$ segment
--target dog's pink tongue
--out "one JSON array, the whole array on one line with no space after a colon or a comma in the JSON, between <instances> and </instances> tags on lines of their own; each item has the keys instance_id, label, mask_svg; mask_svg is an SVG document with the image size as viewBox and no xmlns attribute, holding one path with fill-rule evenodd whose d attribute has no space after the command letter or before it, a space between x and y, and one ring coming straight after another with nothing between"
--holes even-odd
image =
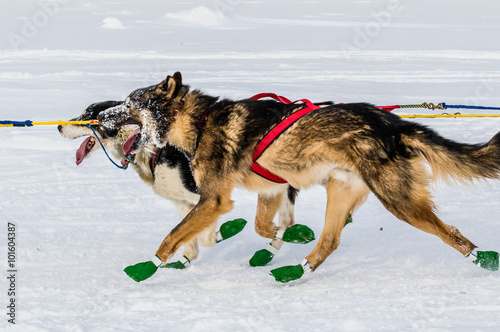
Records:
<instances>
[{"instance_id":1,"label":"dog's pink tongue","mask_svg":"<svg viewBox=\"0 0 500 332\"><path fill-rule=\"evenodd\" d=\"M140 133L140 128L139 128L135 130L134 131L128 138L123 145L123 150L125 154L129 154L133 149L133 145L137 139Z\"/></svg>"},{"instance_id":2,"label":"dog's pink tongue","mask_svg":"<svg viewBox=\"0 0 500 332\"><path fill-rule=\"evenodd\" d=\"M87 151L87 147L89 143L89 142L92 138L91 136L86 139L85 139L81 145L78 149L76 153L76 165L80 165L84 158L85 158Z\"/></svg>"}]
</instances>

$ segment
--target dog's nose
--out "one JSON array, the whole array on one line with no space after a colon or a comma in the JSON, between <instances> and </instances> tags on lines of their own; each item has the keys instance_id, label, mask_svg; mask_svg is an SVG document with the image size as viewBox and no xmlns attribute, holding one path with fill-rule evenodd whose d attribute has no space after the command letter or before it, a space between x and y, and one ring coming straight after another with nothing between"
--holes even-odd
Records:
<instances>
[{"instance_id":1,"label":"dog's nose","mask_svg":"<svg viewBox=\"0 0 500 332\"><path fill-rule=\"evenodd\" d=\"M58 125L58 127L57 128L60 133L62 133L63 126L62 125Z\"/></svg>"}]
</instances>

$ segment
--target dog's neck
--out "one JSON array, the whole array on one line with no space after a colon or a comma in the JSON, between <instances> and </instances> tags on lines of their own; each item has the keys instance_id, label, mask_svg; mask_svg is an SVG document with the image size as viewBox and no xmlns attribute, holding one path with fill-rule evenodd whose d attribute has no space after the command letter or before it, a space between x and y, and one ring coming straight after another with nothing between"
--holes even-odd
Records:
<instances>
[{"instance_id":1,"label":"dog's neck","mask_svg":"<svg viewBox=\"0 0 500 332\"><path fill-rule=\"evenodd\" d=\"M184 96L182 105L171 124L167 136L167 141L183 150L187 155L191 157L195 155L198 140L200 135L201 123L206 120L207 115L216 102L218 98L205 95L196 90L195 91L189 92Z\"/></svg>"},{"instance_id":2,"label":"dog's neck","mask_svg":"<svg viewBox=\"0 0 500 332\"><path fill-rule=\"evenodd\" d=\"M154 174L152 174L152 170L150 166L150 162L154 154L156 149L154 145L150 144L143 147L134 157L134 161L132 164L133 167L144 182L152 186L154 182Z\"/></svg>"}]
</instances>

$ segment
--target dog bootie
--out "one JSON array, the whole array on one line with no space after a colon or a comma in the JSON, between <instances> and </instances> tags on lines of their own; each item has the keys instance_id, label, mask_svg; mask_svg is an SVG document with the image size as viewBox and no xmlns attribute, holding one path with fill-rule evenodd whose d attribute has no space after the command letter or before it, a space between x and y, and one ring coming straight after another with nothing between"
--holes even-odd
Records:
<instances>
[{"instance_id":1,"label":"dog bootie","mask_svg":"<svg viewBox=\"0 0 500 332\"><path fill-rule=\"evenodd\" d=\"M124 269L125 273L136 282L140 282L149 278L156 272L158 268L164 264L162 260L156 255L153 259L149 261L136 264L128 267Z\"/></svg>"},{"instance_id":2,"label":"dog bootie","mask_svg":"<svg viewBox=\"0 0 500 332\"><path fill-rule=\"evenodd\" d=\"M296 235L302 230L295 230L297 229L290 230L281 231L277 231L276 234L277 238L276 238L269 244L267 248L257 251L249 261L250 266L264 266L268 264L272 260L279 250L281 246L281 243L278 248L272 244L278 241L282 243L279 237L280 236L286 237L289 240L298 237L300 240L296 242L292 241L290 242L297 243L308 243L303 241L309 241L314 239L314 233L307 226L299 225L302 229L307 228L307 235ZM347 219L346 219L344 227L353 221L350 213ZM307 239L305 240L305 236Z\"/></svg>"},{"instance_id":3,"label":"dog bootie","mask_svg":"<svg viewBox=\"0 0 500 332\"><path fill-rule=\"evenodd\" d=\"M276 232L275 238L283 240L285 242L301 244L305 244L310 242L315 239L314 232L308 227L304 225L298 224L292 225L294 226L289 227L285 230L281 229Z\"/></svg>"},{"instance_id":4,"label":"dog bootie","mask_svg":"<svg viewBox=\"0 0 500 332\"><path fill-rule=\"evenodd\" d=\"M273 240L272 242L268 244L267 248L257 251L250 260L249 262L250 266L254 267L259 266L264 266L268 264L273 258L277 253L280 250L272 244L277 240ZM280 247L282 243L280 240Z\"/></svg>"},{"instance_id":5,"label":"dog bootie","mask_svg":"<svg viewBox=\"0 0 500 332\"><path fill-rule=\"evenodd\" d=\"M301 264L290 266L286 266L272 270L271 269L270 274L274 277L277 282L284 283L299 279L303 276L305 272L310 272L311 270L307 260L304 260Z\"/></svg>"},{"instance_id":6,"label":"dog bootie","mask_svg":"<svg viewBox=\"0 0 500 332\"><path fill-rule=\"evenodd\" d=\"M344 227L345 227L349 224L353 222L352 216L353 215L349 214L345 222Z\"/></svg>"},{"instance_id":7,"label":"dog bootie","mask_svg":"<svg viewBox=\"0 0 500 332\"><path fill-rule=\"evenodd\" d=\"M240 218L230 221L223 223L216 235L216 241L217 243L227 239L237 234L243 230L247 222L245 219Z\"/></svg>"},{"instance_id":8,"label":"dog bootie","mask_svg":"<svg viewBox=\"0 0 500 332\"><path fill-rule=\"evenodd\" d=\"M164 265L161 266L161 268L183 269L187 268L190 263L190 260L185 256L183 256L183 261L180 260L175 262L168 263Z\"/></svg>"},{"instance_id":9,"label":"dog bootie","mask_svg":"<svg viewBox=\"0 0 500 332\"><path fill-rule=\"evenodd\" d=\"M499 253L494 251L478 251L474 250L466 256L469 259L475 264L487 270L493 271L497 271L499 268Z\"/></svg>"}]
</instances>

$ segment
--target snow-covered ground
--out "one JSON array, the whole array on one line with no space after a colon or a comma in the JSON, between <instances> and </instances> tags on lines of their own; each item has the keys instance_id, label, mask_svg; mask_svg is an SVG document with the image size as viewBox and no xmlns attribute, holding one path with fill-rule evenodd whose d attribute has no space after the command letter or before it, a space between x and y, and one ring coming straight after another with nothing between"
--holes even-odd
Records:
<instances>
[{"instance_id":1,"label":"snow-covered ground","mask_svg":"<svg viewBox=\"0 0 500 332\"><path fill-rule=\"evenodd\" d=\"M180 221L172 204L155 195L133 172L115 169L100 150L77 168L74 157L80 142L62 139L54 126L27 128L0 128L0 247L6 254L8 222L16 224L16 326L8 323L9 288L7 254L2 257L3 274L0 286L2 314L0 329L27 331L499 331L500 327L500 274L477 268L439 240L393 218L372 195L354 216L354 223L345 229L340 248L316 271L300 281L285 285L276 283L268 273L272 268L299 263L316 245L285 245L269 267L250 268L247 260L268 242L255 234L252 221L239 236L201 252L200 258L186 270L161 270L149 280L136 284L121 271L125 266L150 259L166 234ZM274 92L293 99L332 100L339 102L367 101L380 105L438 102L500 106L500 5L493 0L385 1L252 1L224 0L167 2L158 0L132 1L25 0L4 2L0 17L0 119L44 121L74 118L91 102L123 98L133 89L158 82L175 71L182 71L185 82L206 92L232 98L247 97L260 92ZM500 181L488 181L472 186L436 184L435 195L440 217L485 250L500 250ZM418 119L451 139L472 143L488 141L500 128L500 119ZM297 221L308 225L320 236L326 200L323 187L315 187L300 193L296 208ZM241 217L254 220L256 195L239 189L232 195L237 205L223 220Z\"/></svg>"}]
</instances>

